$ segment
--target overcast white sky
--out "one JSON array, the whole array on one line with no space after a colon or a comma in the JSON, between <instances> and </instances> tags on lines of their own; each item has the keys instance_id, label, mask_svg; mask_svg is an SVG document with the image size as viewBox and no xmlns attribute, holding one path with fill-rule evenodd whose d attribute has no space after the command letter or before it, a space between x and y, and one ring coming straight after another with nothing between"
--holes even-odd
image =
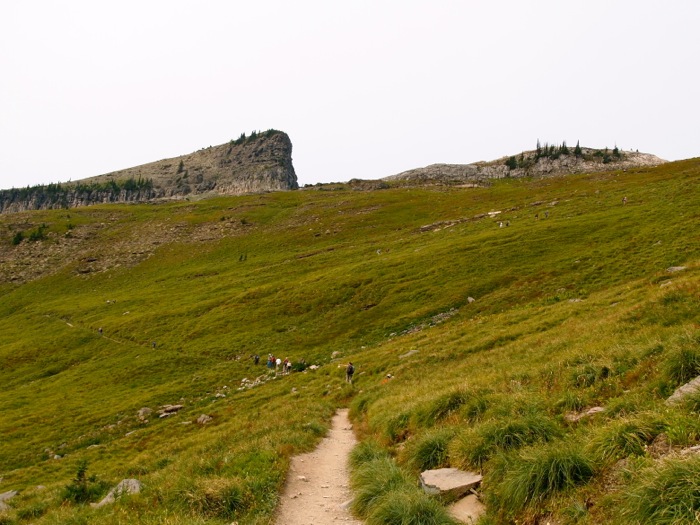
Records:
<instances>
[{"instance_id":1,"label":"overcast white sky","mask_svg":"<svg viewBox=\"0 0 700 525\"><path fill-rule=\"evenodd\" d=\"M434 163L466 163L497 158L534 148L536 140L586 146L632 148L671 160L700 156L700 3L696 0L599 0L577 1L543 0L404 1L252 0L239 1L125 0L105 2L90 0L1 0L0 5L0 189L80 179L221 144L246 132L275 128L288 132L294 145L293 158L300 184L385 176Z\"/></svg>"}]
</instances>

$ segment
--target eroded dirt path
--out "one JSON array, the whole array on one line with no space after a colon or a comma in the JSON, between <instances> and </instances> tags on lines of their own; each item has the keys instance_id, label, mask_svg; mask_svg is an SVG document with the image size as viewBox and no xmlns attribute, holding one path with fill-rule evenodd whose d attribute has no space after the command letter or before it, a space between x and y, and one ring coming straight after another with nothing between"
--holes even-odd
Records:
<instances>
[{"instance_id":1,"label":"eroded dirt path","mask_svg":"<svg viewBox=\"0 0 700 525\"><path fill-rule=\"evenodd\" d=\"M354 519L348 508L351 497L349 486L349 470L348 459L350 451L356 442L347 414L348 409L338 410L333 418L331 430L314 451L292 458L286 486L277 512L276 525L321 525L343 523L354 525L362 525L362 522Z\"/></svg>"}]
</instances>

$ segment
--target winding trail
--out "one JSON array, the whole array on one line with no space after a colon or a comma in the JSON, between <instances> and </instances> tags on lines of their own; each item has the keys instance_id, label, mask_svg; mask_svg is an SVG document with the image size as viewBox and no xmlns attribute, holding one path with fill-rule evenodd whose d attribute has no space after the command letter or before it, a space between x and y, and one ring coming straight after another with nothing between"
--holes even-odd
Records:
<instances>
[{"instance_id":1,"label":"winding trail","mask_svg":"<svg viewBox=\"0 0 700 525\"><path fill-rule=\"evenodd\" d=\"M348 418L348 409L341 409L334 415L329 433L314 451L292 458L286 485L277 512L276 525L333 525L340 522L352 525L362 525L361 521L356 520L350 513L348 503L351 499L349 484L349 470L348 459L350 451L357 442Z\"/></svg>"}]
</instances>

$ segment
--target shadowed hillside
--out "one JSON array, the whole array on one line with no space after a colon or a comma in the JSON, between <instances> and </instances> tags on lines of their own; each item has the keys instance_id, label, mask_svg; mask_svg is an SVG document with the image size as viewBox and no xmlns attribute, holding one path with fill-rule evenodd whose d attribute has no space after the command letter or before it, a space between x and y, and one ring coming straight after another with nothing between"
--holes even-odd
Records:
<instances>
[{"instance_id":1,"label":"shadowed hillside","mask_svg":"<svg viewBox=\"0 0 700 525\"><path fill-rule=\"evenodd\" d=\"M700 163L697 159L649 167L548 178L503 178L486 188L386 186L379 191L357 191L350 186L143 204L105 204L72 209L34 211L0 215L0 493L18 491L0 511L2 523L271 524L291 455L311 450L323 435L337 406L349 406L369 467L402 476L411 488L355 484L355 493L410 506L421 469L450 466L483 472L485 480L479 492L489 511L480 523L678 523L700 509L695 489L686 483L700 467L692 448L700 443L697 400L669 406L664 402L677 387L700 374L700 244L697 197ZM122 480L135 478L144 490L100 508L89 507ZM264 366L268 354L292 360L293 372L282 377ZM385 509L357 505L356 512L379 523ZM356 363L354 386L344 383L345 362ZM658 519L654 509L666 509L677 521Z\"/></svg>"}]
</instances>

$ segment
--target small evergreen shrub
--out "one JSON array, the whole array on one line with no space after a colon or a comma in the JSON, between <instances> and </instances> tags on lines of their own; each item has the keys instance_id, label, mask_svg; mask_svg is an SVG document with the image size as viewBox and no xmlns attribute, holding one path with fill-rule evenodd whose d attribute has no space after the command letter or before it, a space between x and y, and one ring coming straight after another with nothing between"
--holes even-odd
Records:
<instances>
[{"instance_id":1,"label":"small evergreen shrub","mask_svg":"<svg viewBox=\"0 0 700 525\"><path fill-rule=\"evenodd\" d=\"M81 504L94 501L107 490L108 486L106 482L100 481L93 475L87 476L88 464L87 460L80 460L78 463L75 477L70 484L64 487L62 494L62 500L77 504Z\"/></svg>"}]
</instances>

